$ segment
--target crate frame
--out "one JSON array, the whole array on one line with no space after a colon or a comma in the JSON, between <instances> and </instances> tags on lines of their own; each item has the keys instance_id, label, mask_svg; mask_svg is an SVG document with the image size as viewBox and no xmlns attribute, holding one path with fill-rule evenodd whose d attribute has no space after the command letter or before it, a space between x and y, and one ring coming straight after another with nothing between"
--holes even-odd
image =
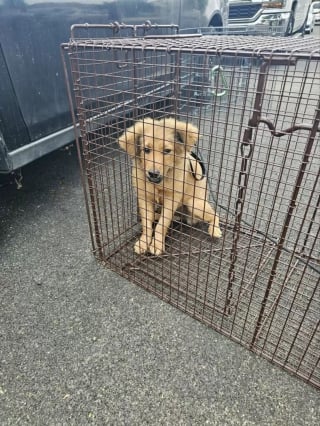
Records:
<instances>
[{"instance_id":1,"label":"crate frame","mask_svg":"<svg viewBox=\"0 0 320 426\"><path fill-rule=\"evenodd\" d=\"M147 28L131 28L134 37L119 37L119 27L114 25L98 27L98 31L113 31L112 36L76 37L73 31L71 41L61 46L69 97L74 121L93 251L98 260L111 269L197 319L316 387L320 387L320 303L319 284L320 280L319 237L319 174L316 170L319 154L320 98L311 93L313 87L320 87L311 75L313 69L320 70L320 51L316 40L259 37L191 34L181 36L175 27L162 25L165 35L146 35L147 31L158 30L148 24ZM205 135L212 138L214 121L224 126L220 139L229 142L227 155L218 147L202 145L209 170L217 166L218 184L210 193L220 212L225 209L223 240L217 244L206 239L204 227L173 223L168 235L171 247L162 257L133 254L133 245L140 231L136 200L130 177L131 164L126 154L117 147L117 139L133 122L146 116L159 117L176 115L188 122L194 121L194 111ZM277 191L271 203L269 223L258 215L260 207L272 193L273 179ZM226 117L234 118L239 112L243 115L236 138L234 127L226 122ZM260 182L260 194L254 198L255 188L248 183L253 178ZM307 142L301 146L295 138L297 133L307 135ZM230 174L223 162L223 155L234 162ZM260 141L269 131L271 139L265 148ZM288 108L290 95L294 97L297 105L292 111ZM266 162L255 157L255 151L266 156ZM281 202L286 204L286 214L281 218ZM126 89L117 86L116 78L121 78ZM287 139L284 149L276 140ZM118 216L112 208L112 203L121 210ZM285 108L291 124L286 126ZM80 25L74 28L87 31L88 27ZM187 63L191 57L192 78ZM98 67L105 61L105 73ZM282 219L280 228L276 223L276 217ZM223 188L229 188L225 201ZM143 71L147 66L158 70ZM294 184L289 183L290 176L295 178ZM222 264L227 256L226 271ZM257 171L260 165L263 169L262 175ZM212 161L212 152L219 158ZM281 161L277 163L276 154L280 155ZM101 98L95 95L102 89ZM211 172L209 183L214 180ZM261 124L264 130L259 134Z\"/></svg>"}]
</instances>

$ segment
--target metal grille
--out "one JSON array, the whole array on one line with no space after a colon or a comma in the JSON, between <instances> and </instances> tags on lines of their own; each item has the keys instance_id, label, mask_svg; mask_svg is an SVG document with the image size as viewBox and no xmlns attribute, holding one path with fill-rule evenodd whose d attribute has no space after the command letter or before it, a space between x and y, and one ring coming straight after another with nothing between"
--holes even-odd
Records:
<instances>
[{"instance_id":1,"label":"metal grille","mask_svg":"<svg viewBox=\"0 0 320 426\"><path fill-rule=\"evenodd\" d=\"M65 63L66 74L69 67L74 90L69 94L76 106L81 138L81 161L94 254L103 264L199 320L316 386L320 386L319 350L320 346L319 315L320 310L319 265L319 191L320 53L317 40L201 35L175 36L126 38L74 38L62 47L69 59ZM173 217L166 235L164 253L160 254L150 248L152 243L147 243L149 253L138 254L135 250L143 225L142 203L139 210L135 187L140 187L139 198L146 196L135 179L144 179L145 191L150 191L149 170L143 169L143 174L132 178L132 168L143 168L141 157L149 155L144 144L147 139L155 152L157 138L175 148L183 143L177 122L183 122L187 133L198 129L197 143L193 150L198 159L190 160L197 169L193 177L196 193L198 182L202 182L209 203L220 217L222 238L212 238L204 221L190 225L190 209ZM159 211L160 219L153 218L153 237L156 238L168 194L165 175L161 182L151 184L157 194L154 209ZM130 157L119 145L119 137L129 143L130 133L137 145ZM190 177L191 168L176 175ZM167 129L176 139L166 141ZM141 135L133 125L138 122L142 125ZM206 179L202 175L201 162L206 166ZM161 153L164 167L166 159L162 144ZM174 153L174 168L179 154ZM189 155L187 149L181 156Z\"/></svg>"},{"instance_id":2,"label":"metal grille","mask_svg":"<svg viewBox=\"0 0 320 426\"><path fill-rule=\"evenodd\" d=\"M261 4L262 3L252 4L248 3L245 5L240 5L231 4L229 7L229 19L241 19L252 18L262 9Z\"/></svg>"}]
</instances>

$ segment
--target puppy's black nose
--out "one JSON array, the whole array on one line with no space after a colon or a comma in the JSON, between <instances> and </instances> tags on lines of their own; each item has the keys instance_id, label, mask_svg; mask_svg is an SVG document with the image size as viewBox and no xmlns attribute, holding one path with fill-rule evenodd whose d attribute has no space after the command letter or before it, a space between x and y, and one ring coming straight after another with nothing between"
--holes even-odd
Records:
<instances>
[{"instance_id":1,"label":"puppy's black nose","mask_svg":"<svg viewBox=\"0 0 320 426\"><path fill-rule=\"evenodd\" d=\"M158 170L152 170L148 171L148 180L153 183L155 184L159 184L162 180L162 176L160 171Z\"/></svg>"},{"instance_id":2,"label":"puppy's black nose","mask_svg":"<svg viewBox=\"0 0 320 426\"><path fill-rule=\"evenodd\" d=\"M161 174L159 170L150 170L152 171L148 171L148 177L153 180L155 180L159 179Z\"/></svg>"}]
</instances>

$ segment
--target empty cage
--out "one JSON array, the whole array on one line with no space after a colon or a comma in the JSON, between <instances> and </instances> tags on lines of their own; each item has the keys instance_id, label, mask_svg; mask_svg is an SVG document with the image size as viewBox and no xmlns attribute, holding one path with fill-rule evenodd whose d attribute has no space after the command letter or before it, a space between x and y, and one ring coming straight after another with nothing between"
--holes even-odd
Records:
<instances>
[{"instance_id":1,"label":"empty cage","mask_svg":"<svg viewBox=\"0 0 320 426\"><path fill-rule=\"evenodd\" d=\"M316 386L320 386L320 335L319 192L320 52L317 40L199 34L185 35L168 34L160 36L72 38L63 48L73 88L69 93L76 108L81 138L81 164L94 254L105 265L197 319ZM165 251L156 252L149 240L141 251L136 247L146 220L141 202L142 186L134 179L144 179L145 191L153 191L152 239L165 230ZM170 167L181 168L172 175L173 186L184 193L194 178L194 197L190 196L187 210L169 200L173 210L167 219L170 224L167 233L162 215L166 205L166 155L171 157ZM221 238L213 238L204 214L196 224L190 221L191 204L205 197L220 219ZM161 159L156 160L164 179L150 184L145 159L157 148ZM190 137L190 143L182 153L174 150ZM142 168L146 175L131 174L134 167ZM133 137L135 144L133 150L124 149ZM180 185L187 174L190 181ZM179 162L179 155L187 159Z\"/></svg>"}]
</instances>

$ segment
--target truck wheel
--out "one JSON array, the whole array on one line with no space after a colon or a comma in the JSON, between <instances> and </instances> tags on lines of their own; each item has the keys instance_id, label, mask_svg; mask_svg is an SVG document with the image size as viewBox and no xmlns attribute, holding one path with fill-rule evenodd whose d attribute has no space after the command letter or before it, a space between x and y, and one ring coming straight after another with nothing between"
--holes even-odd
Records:
<instances>
[{"instance_id":1,"label":"truck wheel","mask_svg":"<svg viewBox=\"0 0 320 426\"><path fill-rule=\"evenodd\" d=\"M218 32L222 32L223 28L223 24L222 19L220 15L216 14L211 20L209 24L209 27L214 27L217 31Z\"/></svg>"}]
</instances>

